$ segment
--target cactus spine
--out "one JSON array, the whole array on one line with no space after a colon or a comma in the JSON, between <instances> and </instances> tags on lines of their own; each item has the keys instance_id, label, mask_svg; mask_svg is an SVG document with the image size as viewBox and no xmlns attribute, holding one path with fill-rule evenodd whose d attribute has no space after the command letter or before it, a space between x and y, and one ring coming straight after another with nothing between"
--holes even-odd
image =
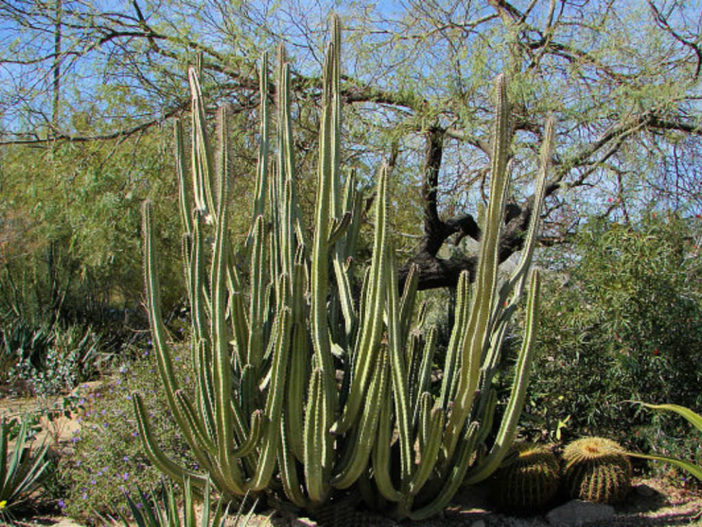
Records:
<instances>
[{"instance_id":1,"label":"cactus spine","mask_svg":"<svg viewBox=\"0 0 702 527\"><path fill-rule=\"evenodd\" d=\"M537 511L548 503L558 492L560 481L560 467L556 455L546 446L527 443L521 443L513 446L503 465L495 474L495 480L493 484L493 495L495 500L502 508L524 513Z\"/></svg>"},{"instance_id":2,"label":"cactus spine","mask_svg":"<svg viewBox=\"0 0 702 527\"><path fill-rule=\"evenodd\" d=\"M229 244L227 229L228 186L226 113L220 116L217 154L210 147L197 71L189 70L192 105L191 185L187 180L181 125L176 123L176 161L184 236L186 280L192 316L192 350L198 387L192 395L180 390L173 375L166 331L161 316L151 205L144 205L144 248L148 313L167 400L201 470L195 473L177 465L160 451L139 396L133 398L142 438L152 463L175 480L188 477L194 486L203 486L209 477L220 492L230 497L260 491L282 492L289 501L314 513L358 488L365 497L380 496L390 502L395 516L421 519L440 512L464 481L482 481L498 468L513 439L523 403L538 305L538 273L529 271L553 140L552 124L548 122L532 216L520 264L508 281L497 290L497 252L508 180L509 110L505 78L498 78L490 206L485 225L476 286L469 303L469 280L465 273L459 283L457 318L444 368L446 381L437 399L428 389L437 330L422 330L412 316L417 284L416 272L411 273L400 293L388 234L389 168L381 165L377 175L372 260L365 274L358 305L352 296L350 260L358 237L363 197L351 172L343 183L341 165L340 27L334 16L332 40L327 49L324 68L314 229L308 246L296 197L289 99L290 70L281 47L276 78L278 122L276 164L270 164L267 55L261 63L261 122L253 221L245 246L237 253ZM485 445L495 416L496 396L492 383L507 323L528 281L529 287L525 333L511 397L501 419L495 444ZM233 261L250 260L247 280L240 278ZM399 472L390 469L394 459L399 459Z\"/></svg>"},{"instance_id":3,"label":"cactus spine","mask_svg":"<svg viewBox=\"0 0 702 527\"><path fill-rule=\"evenodd\" d=\"M631 486L631 465L624 449L616 442L608 439L596 437L587 437L572 442L563 450L563 477L567 492L571 497L601 503L615 503L623 499L629 491Z\"/></svg>"}]
</instances>

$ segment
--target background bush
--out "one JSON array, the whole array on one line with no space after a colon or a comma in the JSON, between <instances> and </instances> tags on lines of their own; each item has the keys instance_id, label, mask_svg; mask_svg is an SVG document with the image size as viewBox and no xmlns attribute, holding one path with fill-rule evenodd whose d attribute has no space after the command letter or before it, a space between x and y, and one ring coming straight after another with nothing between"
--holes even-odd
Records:
<instances>
[{"instance_id":1,"label":"background bush","mask_svg":"<svg viewBox=\"0 0 702 527\"><path fill-rule=\"evenodd\" d=\"M97 513L104 514L126 506L124 493L135 493L137 489L148 490L161 478L160 472L151 466L144 452L138 433L132 405L132 393L136 391L141 394L150 409L150 416L162 447L173 459L184 460L192 466L192 462L187 455L187 447L179 433L170 413L150 349L146 349L133 361L120 367L118 372L98 391L85 394L79 402L82 406L80 431L73 437L74 452L67 461L65 469L70 490L66 503L66 511L70 516L84 520L95 519ZM190 382L188 375L192 370L188 351L178 346L173 367L182 385L188 386Z\"/></svg>"},{"instance_id":2,"label":"background bush","mask_svg":"<svg viewBox=\"0 0 702 527\"><path fill-rule=\"evenodd\" d=\"M653 403L675 403L698 410L702 407L702 299L702 261L699 248L702 223L699 218L683 219L671 213L664 217L650 216L638 225L630 226L592 221L576 240L570 260L559 257L555 263L562 268L549 274L542 291L542 313L538 336L538 356L530 390L531 398L523 422L534 434L554 432L559 420L569 419L564 433L572 437L589 434L597 434L622 441L635 448L651 449L690 459L701 455L699 442L688 437L688 430L680 419L652 420L637 407L624 401L637 400Z\"/></svg>"}]
</instances>

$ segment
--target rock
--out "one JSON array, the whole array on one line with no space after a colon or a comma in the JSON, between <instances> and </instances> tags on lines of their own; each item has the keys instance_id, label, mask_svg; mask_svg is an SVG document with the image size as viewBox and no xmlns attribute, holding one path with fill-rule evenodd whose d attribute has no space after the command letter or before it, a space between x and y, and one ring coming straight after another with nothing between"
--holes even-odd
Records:
<instances>
[{"instance_id":1,"label":"rock","mask_svg":"<svg viewBox=\"0 0 702 527\"><path fill-rule=\"evenodd\" d=\"M308 518L302 517L295 519L292 524L295 527L316 527L318 524L314 521Z\"/></svg>"},{"instance_id":2,"label":"rock","mask_svg":"<svg viewBox=\"0 0 702 527\"><path fill-rule=\"evenodd\" d=\"M484 520L478 520L474 522L473 522L470 527L486 527L486 524Z\"/></svg>"},{"instance_id":3,"label":"rock","mask_svg":"<svg viewBox=\"0 0 702 527\"><path fill-rule=\"evenodd\" d=\"M592 523L605 521L611 519L615 513L613 506L602 504L589 502L581 500L573 500L550 511L546 516L546 518L551 526L556 527L578 527L585 526Z\"/></svg>"},{"instance_id":4,"label":"rock","mask_svg":"<svg viewBox=\"0 0 702 527\"><path fill-rule=\"evenodd\" d=\"M81 527L81 525L77 523L73 520L69 518L63 518L58 521L58 523L54 524L53 527Z\"/></svg>"}]
</instances>

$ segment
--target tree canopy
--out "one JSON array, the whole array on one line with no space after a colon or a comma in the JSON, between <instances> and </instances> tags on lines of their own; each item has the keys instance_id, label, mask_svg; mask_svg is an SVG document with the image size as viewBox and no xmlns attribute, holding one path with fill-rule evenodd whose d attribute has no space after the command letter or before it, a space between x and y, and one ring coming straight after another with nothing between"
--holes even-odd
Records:
<instances>
[{"instance_id":1,"label":"tree canopy","mask_svg":"<svg viewBox=\"0 0 702 527\"><path fill-rule=\"evenodd\" d=\"M252 182L255 168L258 65L261 52L284 42L293 70L295 122L301 179L312 172L314 132L318 129L321 59L330 11L336 10L343 24L344 165L357 168L362 179L372 177L381 160L387 160L395 170L393 229L405 263L420 266L420 288L454 285L461 270L472 269L475 261L467 250L446 249L446 242L480 238L479 219L487 190L492 78L503 72L509 77L512 108L512 168L515 175L502 243L504 259L517 249L530 212L531 183L547 116L556 117L556 145L545 213L544 244L566 241L592 214L624 223L651 212L674 210L685 216L702 213L702 113L700 75L702 60L702 5L701 1L528 0L401 0L379 3L311 1L133 0L116 3L97 0L0 0L0 79L1 143L7 151L68 143L93 143L106 151L127 149L140 156L139 138L160 134L168 118L188 111L187 66L201 59L206 95L215 105L230 102L239 127L235 173ZM147 175L124 166L123 181L137 181ZM128 194L134 184L113 183L114 192Z\"/></svg>"}]
</instances>

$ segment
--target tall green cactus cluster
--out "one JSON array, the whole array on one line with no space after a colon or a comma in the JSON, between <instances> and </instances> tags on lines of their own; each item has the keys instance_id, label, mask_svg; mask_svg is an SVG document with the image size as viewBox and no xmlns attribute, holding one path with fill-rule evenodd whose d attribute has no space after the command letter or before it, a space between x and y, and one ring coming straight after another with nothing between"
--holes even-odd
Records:
<instances>
[{"instance_id":1,"label":"tall green cactus cluster","mask_svg":"<svg viewBox=\"0 0 702 527\"><path fill-rule=\"evenodd\" d=\"M520 262L508 280L498 286L498 245L508 184L509 107L504 76L497 79L490 203L483 232L479 268L474 286L464 273L458 286L456 320L445 361L441 386L430 386L437 330L423 327L414 310L418 274L411 272L401 292L388 231L388 166L381 166L377 172L372 260L363 275L359 298L353 298L352 258L360 227L363 195L356 186L353 172L341 175L340 28L333 17L333 37L327 48L324 68L314 231L305 232L297 199L289 91L290 69L281 48L276 72L277 132L272 147L266 54L260 65L260 131L256 190L252 223L246 244L236 252L228 239L229 185L226 107L219 111L217 151L208 138L203 100L196 71L191 68L189 78L192 97L191 150L189 177L181 123L176 123L177 167L184 238L184 265L192 325L192 350L197 387L194 394L181 390L174 376L167 334L161 315L151 205L144 205L144 242L147 303L159 371L173 415L199 466L198 472L177 465L159 450L141 398L133 397L140 434L152 463L169 476L204 488L208 477L222 494L233 497L258 492L275 493L312 513L355 492L371 503L380 498L396 517L425 518L441 511L463 483L477 483L495 472L513 441L527 386L537 312L538 272L529 272L554 133L549 122L536 184L535 203ZM496 412L497 395L493 385L508 324L528 283L523 343L518 354L511 393L506 407ZM250 264L245 274L234 263L249 259Z\"/></svg>"}]
</instances>

